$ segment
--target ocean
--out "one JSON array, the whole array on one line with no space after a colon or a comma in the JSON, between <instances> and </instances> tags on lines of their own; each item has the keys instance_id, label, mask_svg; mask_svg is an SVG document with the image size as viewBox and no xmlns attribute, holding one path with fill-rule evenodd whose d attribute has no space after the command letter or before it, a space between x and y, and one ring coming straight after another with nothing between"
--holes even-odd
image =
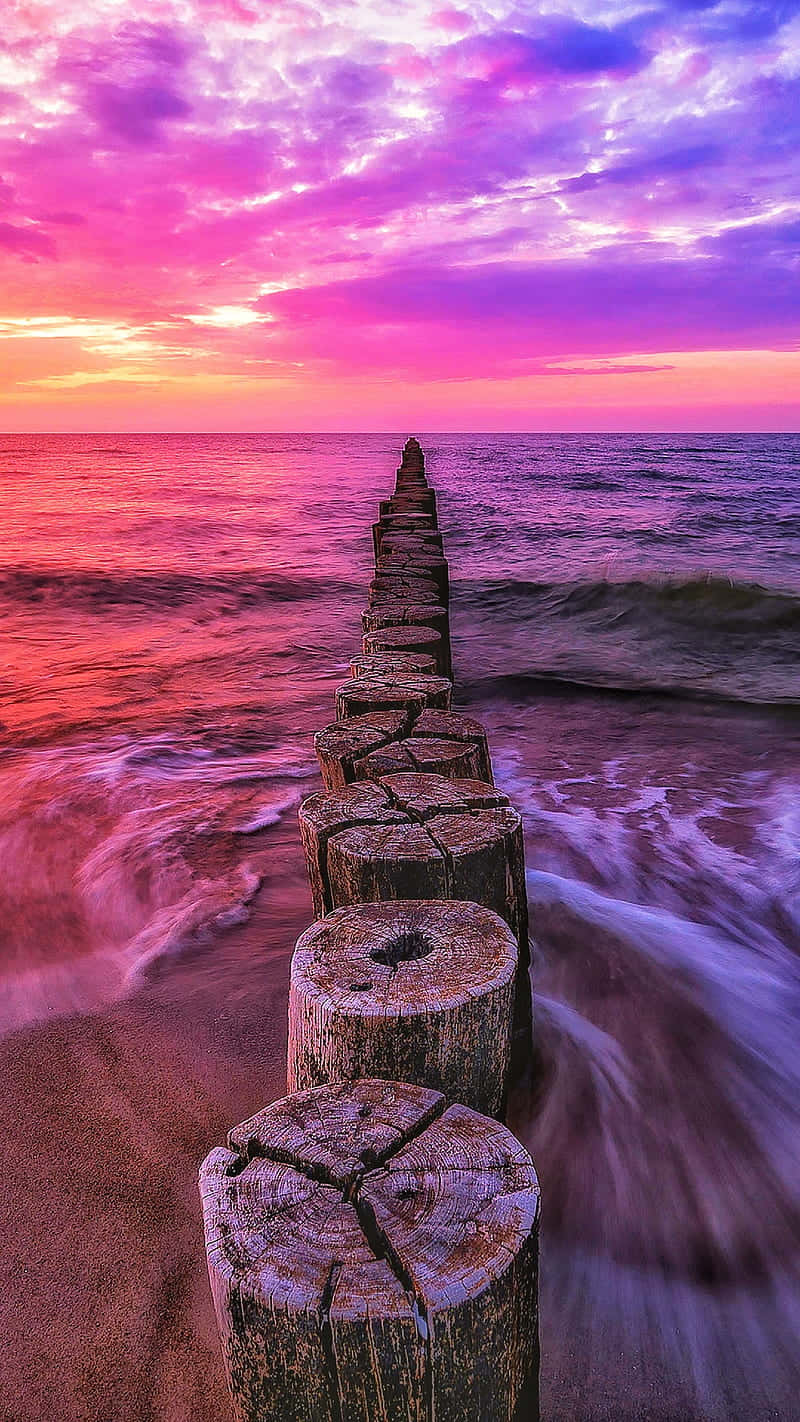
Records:
<instances>
[{"instance_id":1,"label":"ocean","mask_svg":"<svg viewBox=\"0 0 800 1422\"><path fill-rule=\"evenodd\" d=\"M457 704L487 725L498 781L524 815L536 993L535 1095L515 1125L532 1149L544 1192L541 1302L545 1422L708 1422L800 1419L800 435L428 435L419 430L450 561ZM0 923L0 998L4 1276L0 1290L2 1421L217 1422L226 1407L196 1199L196 1165L228 1127L283 1091L288 957L312 914L295 823L298 801L319 786L311 735L333 718L333 694L357 645L372 556L370 525L391 484L406 430L392 435L0 436Z\"/></svg>"}]
</instances>

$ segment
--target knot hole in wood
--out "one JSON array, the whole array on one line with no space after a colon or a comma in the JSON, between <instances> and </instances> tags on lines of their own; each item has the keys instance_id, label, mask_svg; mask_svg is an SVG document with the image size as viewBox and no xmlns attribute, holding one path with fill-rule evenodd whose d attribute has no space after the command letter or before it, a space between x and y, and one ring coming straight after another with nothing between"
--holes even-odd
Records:
<instances>
[{"instance_id":1,"label":"knot hole in wood","mask_svg":"<svg viewBox=\"0 0 800 1422\"><path fill-rule=\"evenodd\" d=\"M371 950L370 957L383 965L395 968L402 962L418 960L429 956L434 950L436 945L429 936L419 929L413 928L399 933L382 945Z\"/></svg>"}]
</instances>

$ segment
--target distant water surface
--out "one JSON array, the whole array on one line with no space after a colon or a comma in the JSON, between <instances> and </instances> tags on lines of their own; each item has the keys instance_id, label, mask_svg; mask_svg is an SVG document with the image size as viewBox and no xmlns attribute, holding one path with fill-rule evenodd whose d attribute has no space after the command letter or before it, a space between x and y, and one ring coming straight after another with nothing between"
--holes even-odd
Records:
<instances>
[{"instance_id":1,"label":"distant water surface","mask_svg":"<svg viewBox=\"0 0 800 1422\"><path fill-rule=\"evenodd\" d=\"M453 632L460 703L489 727L498 779L525 815L537 993L537 1098L517 1125L533 1147L546 1198L542 1301L545 1417L550 1421L800 1418L800 794L800 436L427 436L419 431L437 490L453 580ZM319 785L310 738L332 716L333 692L356 645L371 560L370 524L391 483L405 432L384 436L0 436L0 851L0 1017L9 1277L0 1292L7 1416L21 1422L45 1415L55 1386L63 1419L218 1419L224 1406L197 1222L194 1167L227 1127L282 1090L288 955L311 914L294 823L297 801Z\"/></svg>"}]
</instances>

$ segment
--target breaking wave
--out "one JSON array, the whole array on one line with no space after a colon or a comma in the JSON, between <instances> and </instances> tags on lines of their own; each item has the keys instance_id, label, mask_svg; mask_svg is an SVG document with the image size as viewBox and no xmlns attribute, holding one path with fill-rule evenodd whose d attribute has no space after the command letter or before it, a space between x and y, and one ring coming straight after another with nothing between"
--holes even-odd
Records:
<instances>
[{"instance_id":1,"label":"breaking wave","mask_svg":"<svg viewBox=\"0 0 800 1422\"><path fill-rule=\"evenodd\" d=\"M752 628L800 629L800 595L716 576L702 576L697 578L617 581L605 579L563 583L509 580L481 584L479 592L473 592L469 584L463 585L467 592L495 610L512 610L525 605L540 606L565 617L592 615L609 626L624 620L643 619L656 615L675 624L696 627L705 631L715 628L742 632Z\"/></svg>"},{"instance_id":2,"label":"breaking wave","mask_svg":"<svg viewBox=\"0 0 800 1422\"><path fill-rule=\"evenodd\" d=\"M503 681L552 679L570 684L636 691L644 690L759 703L800 703L800 666L797 651L800 628L800 595L716 576L615 581L607 578L560 583L516 580L461 584L459 591L471 614L507 627L502 670Z\"/></svg>"},{"instance_id":3,"label":"breaking wave","mask_svg":"<svg viewBox=\"0 0 800 1422\"><path fill-rule=\"evenodd\" d=\"M310 600L321 595L331 596L351 594L357 585L331 583L331 579L242 572L204 576L179 571L108 571L104 569L62 570L20 566L6 569L0 574L0 598L14 604L31 605L44 604L98 614L116 612L125 607L138 608L173 609L211 600L223 603L231 612L252 606Z\"/></svg>"}]
</instances>

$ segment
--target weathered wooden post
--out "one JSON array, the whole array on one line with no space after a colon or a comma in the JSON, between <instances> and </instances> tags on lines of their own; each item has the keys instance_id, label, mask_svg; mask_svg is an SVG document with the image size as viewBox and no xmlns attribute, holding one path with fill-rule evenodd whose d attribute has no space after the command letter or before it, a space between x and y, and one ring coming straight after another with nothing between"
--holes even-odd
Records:
<instances>
[{"instance_id":1,"label":"weathered wooden post","mask_svg":"<svg viewBox=\"0 0 800 1422\"><path fill-rule=\"evenodd\" d=\"M472 718L456 713L428 709L416 715L412 707L403 711L377 711L335 722L315 735L314 744L326 790L337 790L359 779L377 779L392 773L407 771L439 774L451 778L477 779L493 784L492 769L485 730Z\"/></svg>"},{"instance_id":2,"label":"weathered wooden post","mask_svg":"<svg viewBox=\"0 0 800 1422\"><path fill-rule=\"evenodd\" d=\"M499 1116L504 1108L510 1057L517 944L507 924L494 913L475 904L449 901L411 901L361 904L337 910L308 929L298 941L292 961L289 1013L288 1087L291 1091L366 1075L396 1078L428 1086L487 1115Z\"/></svg>"},{"instance_id":3,"label":"weathered wooden post","mask_svg":"<svg viewBox=\"0 0 800 1422\"><path fill-rule=\"evenodd\" d=\"M392 611L396 609L400 620L415 620L404 615L409 609L418 609L417 620L421 620L423 610L435 618L439 616L446 620L448 615L446 605L442 603L438 588L423 586L419 583L398 581L394 585L369 588L368 603L362 614L362 626L364 631L370 631L382 625L390 625L388 618ZM380 619L371 625L364 620L370 618Z\"/></svg>"},{"instance_id":4,"label":"weathered wooden post","mask_svg":"<svg viewBox=\"0 0 800 1422\"><path fill-rule=\"evenodd\" d=\"M327 867L331 907L383 898L461 898L485 904L501 914L521 937L526 917L524 882L521 873L521 821L504 796L484 783L420 774L395 774L379 781L392 813L387 827L344 825L327 843ZM395 825L394 813L403 813L402 831ZM311 825L306 801L303 807L305 825ZM339 793L343 802L353 792L349 789ZM419 892L409 890L413 880L420 884Z\"/></svg>"},{"instance_id":5,"label":"weathered wooden post","mask_svg":"<svg viewBox=\"0 0 800 1422\"><path fill-rule=\"evenodd\" d=\"M379 710L408 708L421 712L426 706L446 710L450 708L452 693L452 682L443 676L418 674L389 674L379 675L371 673L349 679L339 686L336 693L336 716L341 720Z\"/></svg>"},{"instance_id":6,"label":"weathered wooden post","mask_svg":"<svg viewBox=\"0 0 800 1422\"><path fill-rule=\"evenodd\" d=\"M380 553L401 552L427 554L433 553L438 556L442 556L442 535L437 531L426 531L418 529L410 530L387 530L383 535L380 542Z\"/></svg>"},{"instance_id":7,"label":"weathered wooden post","mask_svg":"<svg viewBox=\"0 0 800 1422\"><path fill-rule=\"evenodd\" d=\"M387 606L396 601L414 605L431 604L442 606L439 590L432 580L412 578L393 578L379 580L376 576L368 591L368 601L369 607Z\"/></svg>"},{"instance_id":8,"label":"weathered wooden post","mask_svg":"<svg viewBox=\"0 0 800 1422\"><path fill-rule=\"evenodd\" d=\"M428 653L375 653L367 654L361 653L350 660L350 674L352 678L368 675L415 674L431 675L436 673L436 659Z\"/></svg>"},{"instance_id":9,"label":"weathered wooden post","mask_svg":"<svg viewBox=\"0 0 800 1422\"><path fill-rule=\"evenodd\" d=\"M449 621L447 609L436 601L416 601L413 589L408 599L397 595L387 595L385 600L373 604L362 613L362 628L364 633L369 633L393 626L401 625L431 627L438 631L442 640L449 640Z\"/></svg>"},{"instance_id":10,"label":"weathered wooden post","mask_svg":"<svg viewBox=\"0 0 800 1422\"><path fill-rule=\"evenodd\" d=\"M212 1149L200 1172L209 1272L236 1422L509 1422L538 1415L537 1304L539 1188L530 1156L504 1126L421 1086L382 1080L362 1080L308 1090L278 1101L232 1131L226 1147Z\"/></svg>"},{"instance_id":11,"label":"weathered wooden post","mask_svg":"<svg viewBox=\"0 0 800 1422\"><path fill-rule=\"evenodd\" d=\"M386 534L394 532L415 532L436 533L436 515L416 512L399 512L384 515L372 526L373 546L375 557L379 555L382 539ZM441 549L441 537L437 546Z\"/></svg>"},{"instance_id":12,"label":"weathered wooden post","mask_svg":"<svg viewBox=\"0 0 800 1422\"><path fill-rule=\"evenodd\" d=\"M364 653L420 652L432 655L436 658L438 671L442 675L446 675L448 665L447 646L441 635L435 628L425 625L406 626L401 624L382 628L365 634L362 640L362 645Z\"/></svg>"},{"instance_id":13,"label":"weathered wooden post","mask_svg":"<svg viewBox=\"0 0 800 1422\"><path fill-rule=\"evenodd\" d=\"M394 709L385 711L377 711L335 722L314 734L314 746L326 790L339 790L359 779L377 779L377 776L359 772L359 766L372 755L384 748L394 746L410 725L410 717L407 709Z\"/></svg>"},{"instance_id":14,"label":"weathered wooden post","mask_svg":"<svg viewBox=\"0 0 800 1422\"><path fill-rule=\"evenodd\" d=\"M441 602L441 589L434 580L409 570L400 574L376 572L370 583L369 592L369 603L389 596L414 594L416 601L429 601L432 595L436 603Z\"/></svg>"},{"instance_id":15,"label":"weathered wooden post","mask_svg":"<svg viewBox=\"0 0 800 1422\"><path fill-rule=\"evenodd\" d=\"M510 925L519 945L513 1048L515 1076L521 1075L529 1062L532 1027L527 903L521 818L502 793L477 780L449 780L434 774L392 774L375 783L361 780L338 792L312 794L300 807L300 825L315 912L321 918L333 909L357 903L397 899L462 899L493 909Z\"/></svg>"},{"instance_id":16,"label":"weathered wooden post","mask_svg":"<svg viewBox=\"0 0 800 1422\"><path fill-rule=\"evenodd\" d=\"M413 599L395 595L380 602L374 603L362 612L362 626L365 636L397 627L432 629L439 633L440 643L435 653L438 657L440 673L452 679L452 668L448 609L437 602L417 602Z\"/></svg>"},{"instance_id":17,"label":"weathered wooden post","mask_svg":"<svg viewBox=\"0 0 800 1422\"><path fill-rule=\"evenodd\" d=\"M383 502L379 506L379 521L399 515L404 516L425 515L432 519L437 521L436 497L432 490L422 493L410 493L394 495L391 499Z\"/></svg>"},{"instance_id":18,"label":"weathered wooden post","mask_svg":"<svg viewBox=\"0 0 800 1422\"><path fill-rule=\"evenodd\" d=\"M434 621L428 623L441 631L444 626L444 636L449 637L448 612L437 591L411 583L407 584L397 583L393 587L371 588L368 594L368 603L362 614L362 631L378 630L381 626L400 625L406 622L423 624L425 614ZM416 615L408 615L415 609ZM395 623L391 621L395 613Z\"/></svg>"},{"instance_id":19,"label":"weathered wooden post","mask_svg":"<svg viewBox=\"0 0 800 1422\"><path fill-rule=\"evenodd\" d=\"M397 549L393 551L380 552L376 565L376 573L393 573L397 576L414 575L425 577L434 581L443 593L448 590L448 561L434 551Z\"/></svg>"},{"instance_id":20,"label":"weathered wooden post","mask_svg":"<svg viewBox=\"0 0 800 1422\"><path fill-rule=\"evenodd\" d=\"M532 1028L527 914L521 821L494 783L485 731L476 721L451 711L449 572L419 441L406 442L391 498L382 502L373 532L375 567L363 620L363 649L336 695L336 721L314 737L326 790L302 803L300 825L317 922L299 939L291 965L289 1083L295 1092L242 1124L203 1163L201 1180L209 1271L237 1422L534 1422L538 1415L538 1185L528 1153L495 1119L529 1065Z\"/></svg>"}]
</instances>

